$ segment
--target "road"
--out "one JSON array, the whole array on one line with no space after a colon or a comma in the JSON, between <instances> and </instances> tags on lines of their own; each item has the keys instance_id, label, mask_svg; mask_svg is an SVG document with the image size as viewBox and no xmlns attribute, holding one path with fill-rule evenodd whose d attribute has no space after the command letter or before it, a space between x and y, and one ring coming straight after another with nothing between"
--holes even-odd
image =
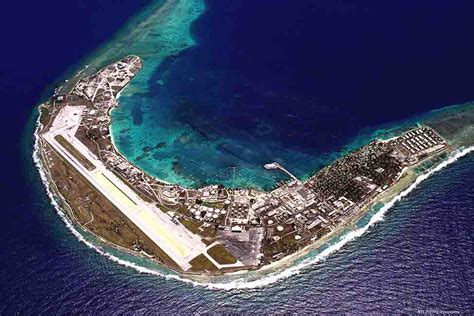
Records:
<instances>
[{"instance_id":1,"label":"road","mask_svg":"<svg viewBox=\"0 0 474 316\"><path fill-rule=\"evenodd\" d=\"M170 217L153 204L145 202L137 194L110 171L106 167L103 162L96 157L74 136L81 121L85 107L73 106L65 106L57 116L49 131L42 136L48 143L78 171L100 192L111 202L154 242L174 261L184 270L188 270L190 266L189 261L206 250L206 246L197 235L192 233L180 224L173 223ZM61 135L86 157L97 168L89 171L55 140L55 135Z\"/></svg>"}]
</instances>

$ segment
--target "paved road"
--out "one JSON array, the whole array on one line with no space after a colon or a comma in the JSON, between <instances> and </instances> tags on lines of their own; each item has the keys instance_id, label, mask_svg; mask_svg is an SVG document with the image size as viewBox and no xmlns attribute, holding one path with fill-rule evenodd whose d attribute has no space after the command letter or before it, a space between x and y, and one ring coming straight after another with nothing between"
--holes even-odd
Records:
<instances>
[{"instance_id":1,"label":"paved road","mask_svg":"<svg viewBox=\"0 0 474 316\"><path fill-rule=\"evenodd\" d=\"M44 134L43 138L55 149L101 193L108 199L125 215L136 225L154 242L174 260L182 269L186 270L190 268L189 261L206 250L206 246L197 235L193 234L182 225L173 223L170 218L153 204L144 201L131 189L110 171L105 166L98 158L94 155L74 136L80 123L84 107L65 106L60 112L48 133ZM65 138L88 159L95 165L96 169L89 171L55 140L55 135L61 135Z\"/></svg>"}]
</instances>

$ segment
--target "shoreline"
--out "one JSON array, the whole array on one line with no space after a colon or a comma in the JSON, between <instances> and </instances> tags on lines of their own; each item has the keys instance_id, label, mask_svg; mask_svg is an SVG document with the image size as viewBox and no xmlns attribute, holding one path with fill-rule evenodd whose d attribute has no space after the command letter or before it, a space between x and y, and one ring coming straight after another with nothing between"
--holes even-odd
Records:
<instances>
[{"instance_id":1,"label":"shoreline","mask_svg":"<svg viewBox=\"0 0 474 316\"><path fill-rule=\"evenodd\" d=\"M261 271L270 270L274 268L279 268L284 267L287 265L291 265L296 261L304 257L312 252L316 251L325 246L329 242L333 240L345 230L349 228L352 233L354 225L358 223L363 218L377 205L382 203L383 207L387 204L393 201L396 202L400 199L394 201L397 197L400 194L416 182L417 178L422 176L425 174L416 175L415 171L417 164L404 171L406 177L414 176L414 179L409 179L406 181L402 182L402 178L393 186L401 185L402 187L397 191L393 192L389 192L393 187L389 188L363 208L361 211L356 214L346 222L346 225L342 225L329 234L323 237L314 243L306 246L297 252L272 263L261 267L257 271ZM470 148L464 155L474 151L474 147L470 147ZM434 168L443 162L444 160L434 167ZM439 155L443 154L442 151Z\"/></svg>"},{"instance_id":2,"label":"shoreline","mask_svg":"<svg viewBox=\"0 0 474 316\"><path fill-rule=\"evenodd\" d=\"M398 200L397 197L401 194L406 195L405 191L411 191L411 186L418 184L417 179L424 175L422 174L417 176L415 171L419 164L427 162L426 161L425 157L415 164L410 165L402 170L399 174L400 177L392 184L375 195L364 202L356 206L361 208L356 210L336 226L332 228L330 232L320 236L316 242L313 241L299 249L296 252L288 254L280 258L264 264L250 267L251 266L244 266L236 272L232 267L232 271L224 270L220 270L217 272L212 272L208 271L204 272L194 272L174 269L161 262L156 262L156 260L152 259L155 263L178 274L183 277L192 280L198 280L203 281L228 277L241 276L247 274L256 274L263 273L263 278L266 277L265 273L269 271L270 275L283 268L286 269L280 272L284 275L286 270L291 270L293 267L295 262L313 252L320 250L336 237L347 229L351 227L362 218L377 205L380 203L385 203L382 208L389 204L389 208ZM130 255L142 257L147 259L151 259L145 252L138 253L122 247L111 242L97 235L84 226L72 214L72 216L68 210L65 215L70 217L71 221L76 221L81 228L108 245L121 251L125 250ZM146 174L146 172L133 165L118 149L115 144L111 135L110 140L112 148L112 152L132 166L155 181L161 182L161 184L164 188L172 186L187 190L181 186L166 183ZM40 121L42 115L40 112L35 133L35 137L38 137L34 145L39 147L37 152L35 147L36 156L39 152L41 156L34 158L44 162L46 158L42 154L42 146L41 142L43 137L41 136L45 127ZM112 106L107 109L107 114L109 119L107 126L110 134L112 126L111 112L119 105L117 95L127 87L129 81L137 73L134 73L119 90L111 99L116 103L112 103ZM457 149L450 147L443 147L442 151L437 150L429 157L428 161L449 151L450 153L449 157ZM69 205L58 190L53 190L48 186L47 190L56 195L58 199L63 201L66 209ZM49 183L55 184L50 175L51 171L43 169L39 173L43 172ZM381 140L373 140L386 144L400 137L394 137L396 138ZM278 188L271 191L260 191L266 194L272 193L281 188ZM128 59L140 59L136 56L127 56ZM443 164L443 162L435 164L434 169ZM468 150L465 154L469 153L473 149L468 146ZM102 68L98 73L104 70L110 66ZM41 105L40 110L44 107L47 109L46 105ZM72 89L75 90L78 86L81 81ZM323 170L332 166L331 164L322 169ZM295 180L297 184L301 184L299 180ZM431 174L430 168L426 173ZM350 153L343 156L344 157L354 153ZM97 93L99 88L95 88ZM92 100L96 96L95 92ZM291 183L287 185L291 188ZM404 177L409 177L404 180L403 182ZM410 178L410 173L413 176ZM350 231L349 234L353 232L355 231ZM47 124L50 125L51 121ZM318 175L317 172L314 176ZM312 176L308 181L311 180ZM140 67L138 71L142 68ZM282 186L283 188L286 184Z\"/></svg>"},{"instance_id":3,"label":"shoreline","mask_svg":"<svg viewBox=\"0 0 474 316\"><path fill-rule=\"evenodd\" d=\"M233 280L229 282L215 283L210 282L209 277L205 276L198 277L189 275L163 273L120 258L108 252L85 238L74 226L75 223L70 219L68 214L63 212L62 208L56 200L57 196L51 191L49 179L42 166L41 158L38 157L40 150L38 146L39 136L37 132L40 123L38 116L37 126L35 130L35 142L33 154L33 159L52 204L56 211L67 227L77 239L93 250L111 260L119 264L133 269L141 273L145 273L161 277L170 280L174 280L214 290L224 290L247 289L264 287L270 285L294 275L311 266L318 263L339 250L348 242L352 241L356 238L362 236L368 229L381 220L391 207L412 191L416 186L434 173L455 162L460 158L474 151L474 145L466 148L450 160L444 160L429 171L429 175L422 174L417 176L414 183L409 184L410 190L401 191L398 195L393 196L390 202L372 215L365 227L352 230L341 236L338 243L344 243L331 249L332 245L325 249L314 258L303 258L327 244L326 243L338 237L336 236L328 236L327 240L322 241L319 245L313 245L305 249L300 252L284 258L270 265L262 267L262 269L256 270L263 272L267 270L276 269L268 274L263 275L254 280L246 281L241 279ZM248 271L241 271L233 274L227 274L231 276L245 277ZM366 212L352 221L356 222L365 216L370 209ZM108 246L117 249L115 245L105 241ZM298 259L303 259L303 262L299 264L294 264ZM126 252L136 258L136 253ZM401 196L397 196L404 191L407 192ZM355 233L355 236L349 236ZM275 270L283 268L283 270ZM415 181L420 178L421 180Z\"/></svg>"}]
</instances>

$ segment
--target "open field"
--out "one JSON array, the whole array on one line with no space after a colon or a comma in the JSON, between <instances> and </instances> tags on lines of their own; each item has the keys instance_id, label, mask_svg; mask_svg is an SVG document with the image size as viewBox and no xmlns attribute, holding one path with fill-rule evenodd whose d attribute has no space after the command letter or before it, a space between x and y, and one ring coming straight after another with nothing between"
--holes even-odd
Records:
<instances>
[{"instance_id":1,"label":"open field","mask_svg":"<svg viewBox=\"0 0 474 316\"><path fill-rule=\"evenodd\" d=\"M55 184L57 189L69 206L73 216L79 224L96 235L118 246L135 251L143 251L152 256L159 261L173 269L180 268L175 262L142 231L125 216L109 201L100 193L78 172L65 160L52 149L48 154L48 165L54 168L50 168L50 175Z\"/></svg>"},{"instance_id":2,"label":"open field","mask_svg":"<svg viewBox=\"0 0 474 316\"><path fill-rule=\"evenodd\" d=\"M419 170L408 172L418 164L426 162L426 158L433 157L443 151L454 149L434 130L424 125L401 131L399 136L382 140L376 139L342 157L303 182L293 176L291 181L283 183L270 192L241 189L230 189L215 185L192 189L166 183L147 174L133 165L115 149L110 134L110 111L117 106L116 93L127 84L139 69L140 61L137 56L128 56L122 60L81 81L72 91L79 96L77 102L66 96L59 96L64 102L57 106L54 102L42 114L51 126L40 135L46 142L42 147L43 153L55 153L57 161L48 156L45 161L50 167L51 178L72 208L72 214L82 226L86 227L103 239L130 249L157 257L162 261L169 260L183 273L205 271L214 274L272 265L321 244L339 230L348 226L371 207L398 193L415 180ZM444 134L457 135L455 122L448 121L441 128ZM288 172L274 161L264 167ZM471 129L465 128L464 139L468 140ZM93 108L83 105L81 100L88 100ZM88 185L80 187L78 177ZM463 114L462 121L470 121ZM112 79L116 84L105 84ZM110 209L120 214L114 216ZM143 240L151 242L146 247Z\"/></svg>"},{"instance_id":3,"label":"open field","mask_svg":"<svg viewBox=\"0 0 474 316\"><path fill-rule=\"evenodd\" d=\"M208 254L220 264L233 264L237 262L237 260L225 247L220 244L218 244L207 250Z\"/></svg>"},{"instance_id":4,"label":"open field","mask_svg":"<svg viewBox=\"0 0 474 316\"><path fill-rule=\"evenodd\" d=\"M201 254L197 256L197 257L190 261L191 267L190 271L196 271L194 272L203 271L207 271L211 272L218 271L218 268L207 258L202 254Z\"/></svg>"},{"instance_id":5,"label":"open field","mask_svg":"<svg viewBox=\"0 0 474 316\"><path fill-rule=\"evenodd\" d=\"M178 222L172 220L168 215L164 213L153 203L145 201L120 178L104 166L103 162L90 153L89 149L80 142L74 135L85 111L81 108L67 106L62 108L48 133L43 134L43 138L73 167L105 198L168 255L184 272L191 267L188 262L202 252L206 246L199 237L193 234Z\"/></svg>"},{"instance_id":6,"label":"open field","mask_svg":"<svg viewBox=\"0 0 474 316\"><path fill-rule=\"evenodd\" d=\"M202 223L197 223L197 222L186 219L182 219L180 222L189 230L193 233L197 234L201 233L200 232L199 228L202 226Z\"/></svg>"}]
</instances>

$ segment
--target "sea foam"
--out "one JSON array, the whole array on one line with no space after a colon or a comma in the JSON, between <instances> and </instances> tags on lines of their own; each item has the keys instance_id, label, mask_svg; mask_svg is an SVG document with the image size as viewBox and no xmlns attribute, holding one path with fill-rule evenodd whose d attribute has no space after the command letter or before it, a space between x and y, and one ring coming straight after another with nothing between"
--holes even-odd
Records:
<instances>
[{"instance_id":1,"label":"sea foam","mask_svg":"<svg viewBox=\"0 0 474 316\"><path fill-rule=\"evenodd\" d=\"M47 176L40 157L39 140L39 120L38 118L37 127L34 135L35 139L33 155L33 160L39 171L41 179L45 186L48 195L55 209L68 228L76 238L101 255L121 265L134 269L140 273L144 273L158 276L170 280L176 280L197 286L201 286L211 289L229 290L240 289L247 289L264 287L298 274L302 272L309 267L324 260L331 254L336 252L349 242L361 236L369 230L369 228L378 222L383 221L385 213L394 205L417 187L420 183L428 178L433 174L437 172L461 158L474 150L474 146L472 146L454 151L442 162L429 170L429 171L418 176L414 182L406 189L402 191L373 215L365 226L352 230L344 235L334 244L325 249L315 257L305 259L298 263L282 271L275 272L264 275L253 280L248 280L243 274L236 279L226 282L215 283L194 281L180 276L176 274L168 274L157 271L120 258L104 250L87 240L74 226L72 222L60 206L50 187L50 183Z\"/></svg>"}]
</instances>

